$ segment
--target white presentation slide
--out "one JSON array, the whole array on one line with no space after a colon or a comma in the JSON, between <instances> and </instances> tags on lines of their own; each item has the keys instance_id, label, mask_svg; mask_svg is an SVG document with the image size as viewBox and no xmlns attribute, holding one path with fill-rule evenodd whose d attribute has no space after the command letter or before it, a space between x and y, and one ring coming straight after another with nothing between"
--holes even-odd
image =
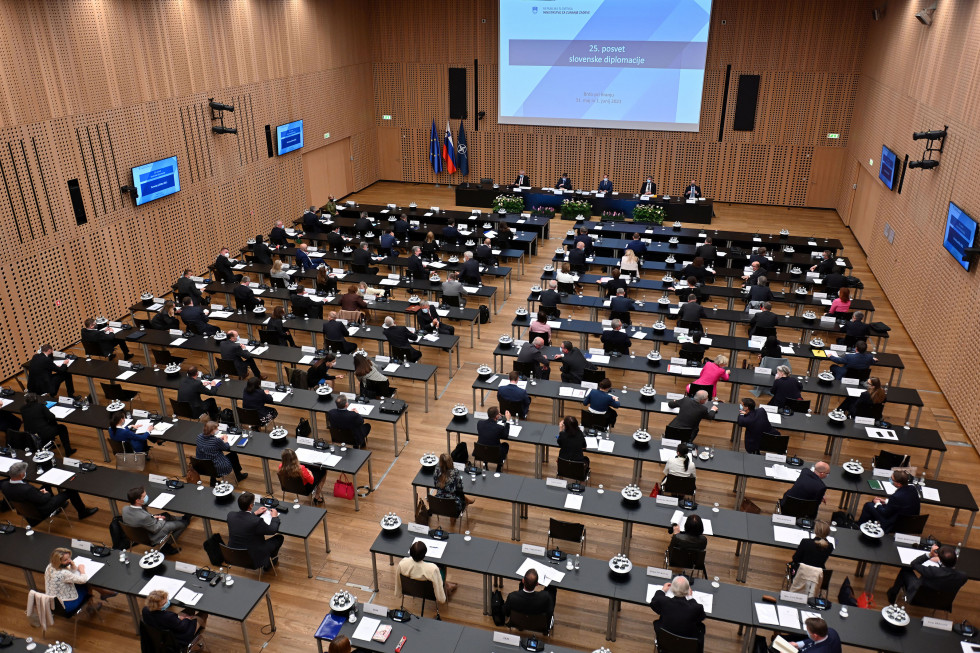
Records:
<instances>
[{"instance_id":1,"label":"white presentation slide","mask_svg":"<svg viewBox=\"0 0 980 653\"><path fill-rule=\"evenodd\" d=\"M516 124L683 131L698 132L712 0L499 0L499 123Z\"/></svg>"}]
</instances>

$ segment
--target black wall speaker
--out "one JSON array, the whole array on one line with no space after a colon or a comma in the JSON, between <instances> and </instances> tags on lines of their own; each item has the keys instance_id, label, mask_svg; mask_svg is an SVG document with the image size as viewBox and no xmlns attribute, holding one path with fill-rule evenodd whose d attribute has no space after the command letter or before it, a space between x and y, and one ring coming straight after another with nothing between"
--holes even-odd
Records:
<instances>
[{"instance_id":1,"label":"black wall speaker","mask_svg":"<svg viewBox=\"0 0 980 653\"><path fill-rule=\"evenodd\" d=\"M458 119L463 120L467 118L466 101L466 68L449 68L448 74L449 90L449 117L452 119Z\"/></svg>"},{"instance_id":2,"label":"black wall speaker","mask_svg":"<svg viewBox=\"0 0 980 653\"><path fill-rule=\"evenodd\" d=\"M755 119L760 81L760 75L739 75L735 112L733 118L733 131L753 131L755 126Z\"/></svg>"},{"instance_id":3,"label":"black wall speaker","mask_svg":"<svg viewBox=\"0 0 980 653\"><path fill-rule=\"evenodd\" d=\"M87 218L78 179L70 179L67 183L71 202L77 225L83 225L87 223Z\"/></svg>"},{"instance_id":4,"label":"black wall speaker","mask_svg":"<svg viewBox=\"0 0 980 653\"><path fill-rule=\"evenodd\" d=\"M265 130L267 147L268 157L271 158L274 156L274 150L272 132L271 125L265 125Z\"/></svg>"}]
</instances>

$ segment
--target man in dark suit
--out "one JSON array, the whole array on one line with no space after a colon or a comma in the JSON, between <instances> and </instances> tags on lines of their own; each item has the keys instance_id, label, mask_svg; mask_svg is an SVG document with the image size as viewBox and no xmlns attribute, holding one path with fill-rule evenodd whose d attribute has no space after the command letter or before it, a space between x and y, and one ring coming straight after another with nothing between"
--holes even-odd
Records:
<instances>
[{"instance_id":1,"label":"man in dark suit","mask_svg":"<svg viewBox=\"0 0 980 653\"><path fill-rule=\"evenodd\" d=\"M288 244L288 235L285 230L284 223L281 221L277 221L275 225L270 232L269 239L271 245L277 247L286 247Z\"/></svg>"},{"instance_id":2,"label":"man in dark suit","mask_svg":"<svg viewBox=\"0 0 980 653\"><path fill-rule=\"evenodd\" d=\"M379 254L386 256L390 256L394 253L394 249L397 243L397 239L392 228L388 228L386 232L381 237L379 243Z\"/></svg>"},{"instance_id":3,"label":"man in dark suit","mask_svg":"<svg viewBox=\"0 0 980 653\"><path fill-rule=\"evenodd\" d=\"M653 180L652 176L648 176L645 181L641 183L640 188L637 194L644 195L656 195L656 184Z\"/></svg>"},{"instance_id":4,"label":"man in dark suit","mask_svg":"<svg viewBox=\"0 0 980 653\"><path fill-rule=\"evenodd\" d=\"M8 471L9 480L0 482L0 490L5 498L11 501L28 503L36 507L38 512L46 517L69 502L77 512L79 519L85 519L99 511L97 507L87 508L76 490L62 490L57 494L53 494L46 489L39 489L26 482L27 463L20 461L11 465ZM32 519L27 522L33 526L41 523L44 519L38 520Z\"/></svg>"},{"instance_id":5,"label":"man in dark suit","mask_svg":"<svg viewBox=\"0 0 980 653\"><path fill-rule=\"evenodd\" d=\"M693 397L687 396L667 402L670 409L679 408L679 412L668 425L683 429L691 429L691 442L696 436L702 419L713 419L718 411L718 406L707 407L708 393L700 389Z\"/></svg>"},{"instance_id":6,"label":"man in dark suit","mask_svg":"<svg viewBox=\"0 0 980 653\"><path fill-rule=\"evenodd\" d=\"M327 234L327 242L329 247L332 252L341 252L346 243L346 242L340 231L340 226L335 224L333 229Z\"/></svg>"},{"instance_id":7,"label":"man in dark suit","mask_svg":"<svg viewBox=\"0 0 980 653\"><path fill-rule=\"evenodd\" d=\"M629 285L626 280L622 278L620 268L617 267L612 269L611 274L611 279L605 283L605 297L610 298L616 296L619 289L623 289L624 293L628 295L629 289Z\"/></svg>"},{"instance_id":8,"label":"man in dark suit","mask_svg":"<svg viewBox=\"0 0 980 653\"><path fill-rule=\"evenodd\" d=\"M558 307L561 301L561 296L557 289L557 280L550 280L548 283L548 288L541 292L539 298L540 308L549 316L556 318L560 317L560 310Z\"/></svg>"},{"instance_id":9,"label":"man in dark suit","mask_svg":"<svg viewBox=\"0 0 980 653\"><path fill-rule=\"evenodd\" d=\"M937 592L948 593L956 592L968 581L965 573L955 568L957 557L955 549L950 545L939 546L934 544L928 553L924 553L911 562L910 567L904 567L900 570L893 586L888 590L887 595L890 604L895 604L899 591L904 589L906 601L912 601L921 586Z\"/></svg>"},{"instance_id":10,"label":"man in dark suit","mask_svg":"<svg viewBox=\"0 0 980 653\"><path fill-rule=\"evenodd\" d=\"M524 170L520 170L518 175L514 183L515 186L531 186L530 177L526 175Z\"/></svg>"},{"instance_id":11,"label":"man in dark suit","mask_svg":"<svg viewBox=\"0 0 980 653\"><path fill-rule=\"evenodd\" d=\"M231 330L227 332L227 338L220 343L220 358L224 360L232 360L241 379L245 379L250 368L254 376L265 378L260 372L255 361L250 352L246 350L243 343L239 342L239 335L237 331Z\"/></svg>"},{"instance_id":12,"label":"man in dark suit","mask_svg":"<svg viewBox=\"0 0 980 653\"><path fill-rule=\"evenodd\" d=\"M554 187L562 189L573 190L573 186L571 181L567 173L563 173L556 183Z\"/></svg>"},{"instance_id":13,"label":"man in dark suit","mask_svg":"<svg viewBox=\"0 0 980 653\"><path fill-rule=\"evenodd\" d=\"M633 234L631 240L626 247L627 250L633 250L637 257L643 258L647 251L647 244L641 240L639 232Z\"/></svg>"},{"instance_id":14,"label":"man in dark suit","mask_svg":"<svg viewBox=\"0 0 980 653\"><path fill-rule=\"evenodd\" d=\"M243 275L241 281L233 290L233 295L236 301L236 308L250 312L257 306L262 305L264 302L256 296L250 287L250 278Z\"/></svg>"},{"instance_id":15,"label":"man in dark suit","mask_svg":"<svg viewBox=\"0 0 980 653\"><path fill-rule=\"evenodd\" d=\"M278 552L285 541L283 535L278 533L280 522L277 510L264 507L254 508L254 494L244 491L237 499L239 511L229 512L227 518L229 534L228 546L232 548L247 549L256 568L271 570L273 564L278 563ZM271 516L271 520L267 525L261 515L268 511ZM266 539L266 535L273 536Z\"/></svg>"},{"instance_id":16,"label":"man in dark suit","mask_svg":"<svg viewBox=\"0 0 980 653\"><path fill-rule=\"evenodd\" d=\"M686 302L680 306L677 315L678 325L682 322L696 324L698 326L693 328L703 330L703 326L701 324L701 320L707 317L705 310L702 305L697 302L697 295L693 293L688 295Z\"/></svg>"},{"instance_id":17,"label":"man in dark suit","mask_svg":"<svg viewBox=\"0 0 980 653\"><path fill-rule=\"evenodd\" d=\"M764 329L775 328L778 324L778 318L771 310L772 306L771 302L767 301L762 304L762 309L758 312L754 314L750 320L748 332L750 336L756 335L757 330L761 328Z\"/></svg>"},{"instance_id":18,"label":"man in dark suit","mask_svg":"<svg viewBox=\"0 0 980 653\"><path fill-rule=\"evenodd\" d=\"M812 617L805 620L804 625L808 635L808 638L793 643L801 653L841 653L842 645L838 633L827 625L826 621L819 617Z\"/></svg>"},{"instance_id":19,"label":"man in dark suit","mask_svg":"<svg viewBox=\"0 0 980 653\"><path fill-rule=\"evenodd\" d=\"M588 229L584 228L579 228L577 234L574 238L573 242L573 246L577 248L579 243L583 243L586 254L586 256L592 255L594 251L594 245L592 237L588 234Z\"/></svg>"},{"instance_id":20,"label":"man in dark suit","mask_svg":"<svg viewBox=\"0 0 980 653\"><path fill-rule=\"evenodd\" d=\"M307 296L305 287L299 286L295 293L290 293L290 300L291 310L294 315L301 316L306 316L313 319L322 319L323 304L315 302Z\"/></svg>"},{"instance_id":21,"label":"man in dark suit","mask_svg":"<svg viewBox=\"0 0 980 653\"><path fill-rule=\"evenodd\" d=\"M716 257L717 253L717 249L713 244L712 238L709 236L705 238L705 242L697 247L695 252L697 256L702 257L709 266L712 263Z\"/></svg>"},{"instance_id":22,"label":"man in dark suit","mask_svg":"<svg viewBox=\"0 0 980 653\"><path fill-rule=\"evenodd\" d=\"M114 349L117 345L123 353L125 360L129 360L133 358L134 354L129 351L127 343L123 340L116 340L112 333L116 333L111 327L106 327L104 330L96 328L96 321L92 318L87 318L84 322L84 326L81 332L81 340L84 342L96 343L103 353L111 360L115 357Z\"/></svg>"},{"instance_id":23,"label":"man in dark suit","mask_svg":"<svg viewBox=\"0 0 980 653\"><path fill-rule=\"evenodd\" d=\"M405 242L407 240L410 228L409 223L405 214L400 214L397 218L393 226L393 230L398 240Z\"/></svg>"},{"instance_id":24,"label":"man in dark suit","mask_svg":"<svg viewBox=\"0 0 980 653\"><path fill-rule=\"evenodd\" d=\"M209 387L199 378L199 372L197 366L192 366L187 369L186 374L181 380L178 390L177 400L189 404L193 413L197 415L207 413L211 420L217 420L220 413L216 401L211 395L215 395L216 385ZM201 395L210 395L206 400L202 400Z\"/></svg>"},{"instance_id":25,"label":"man in dark suit","mask_svg":"<svg viewBox=\"0 0 980 653\"><path fill-rule=\"evenodd\" d=\"M750 268L751 270L749 274L742 276L744 286L750 286L758 283L759 278L765 276L765 271L757 261L750 264Z\"/></svg>"},{"instance_id":26,"label":"man in dark suit","mask_svg":"<svg viewBox=\"0 0 980 653\"><path fill-rule=\"evenodd\" d=\"M818 275L825 276L831 272L836 266L836 262L830 250L824 250L819 260L810 269L811 272L817 272Z\"/></svg>"},{"instance_id":27,"label":"man in dark suit","mask_svg":"<svg viewBox=\"0 0 980 653\"><path fill-rule=\"evenodd\" d=\"M425 277L425 271L421 256L421 248L415 245L412 249L412 255L409 257L406 271L409 276L415 279L421 279Z\"/></svg>"},{"instance_id":28,"label":"man in dark suit","mask_svg":"<svg viewBox=\"0 0 980 653\"><path fill-rule=\"evenodd\" d=\"M193 304L199 306L209 302L203 295L202 291L197 286L194 280L190 278L192 275L192 269L185 269L181 277L176 284L176 292L181 301L187 296L191 299Z\"/></svg>"},{"instance_id":29,"label":"man in dark suit","mask_svg":"<svg viewBox=\"0 0 980 653\"><path fill-rule=\"evenodd\" d=\"M449 244L459 244L461 235L455 225L455 220L450 219L448 223L442 230L441 235L443 240L444 240Z\"/></svg>"},{"instance_id":30,"label":"man in dark suit","mask_svg":"<svg viewBox=\"0 0 980 653\"><path fill-rule=\"evenodd\" d=\"M43 344L38 352L31 359L28 364L27 375L27 391L42 395L47 394L53 397L57 396L60 386L64 382L66 391L71 396L75 395L73 381L68 365L60 366L55 363L53 357L53 347L49 344Z\"/></svg>"},{"instance_id":31,"label":"man in dark suit","mask_svg":"<svg viewBox=\"0 0 980 653\"><path fill-rule=\"evenodd\" d=\"M628 325L632 323L630 313L634 306L633 300L625 296L625 289L619 288L615 297L610 299L610 315L611 319L618 319L623 323Z\"/></svg>"},{"instance_id":32,"label":"man in dark suit","mask_svg":"<svg viewBox=\"0 0 980 653\"><path fill-rule=\"evenodd\" d=\"M509 375L509 383L500 387L497 392L498 400L508 401L521 406L517 411L519 418L526 419L531 401L531 399L526 390L518 385L519 379L519 374L515 371L511 371Z\"/></svg>"},{"instance_id":33,"label":"man in dark suit","mask_svg":"<svg viewBox=\"0 0 980 653\"><path fill-rule=\"evenodd\" d=\"M191 297L185 297L183 301L183 307L180 314L182 320L189 331L204 335L212 335L218 331L218 327L208 324L208 310L198 305L194 305Z\"/></svg>"},{"instance_id":34,"label":"man in dark suit","mask_svg":"<svg viewBox=\"0 0 980 653\"><path fill-rule=\"evenodd\" d=\"M476 249L474 257L479 263L489 268L494 266L492 247L492 242L490 238L485 238L482 244L479 245Z\"/></svg>"},{"instance_id":35,"label":"man in dark suit","mask_svg":"<svg viewBox=\"0 0 980 653\"><path fill-rule=\"evenodd\" d=\"M323 333L327 346L335 349L343 354L350 354L357 350L357 345L346 340L348 334L347 327L338 319L336 311L331 311L323 325Z\"/></svg>"},{"instance_id":36,"label":"man in dark suit","mask_svg":"<svg viewBox=\"0 0 980 653\"><path fill-rule=\"evenodd\" d=\"M40 439L41 443L46 445L54 441L56 437L60 439L64 448L66 456L70 456L77 451L71 447L68 430L65 425L58 423L57 419L47 406L45 402L41 401L39 395L29 392L24 394L24 404L21 410L24 431L35 435Z\"/></svg>"},{"instance_id":37,"label":"man in dark suit","mask_svg":"<svg viewBox=\"0 0 980 653\"><path fill-rule=\"evenodd\" d=\"M461 280L464 284L477 285L481 284L482 280L479 262L474 259L472 250L464 252L464 259L459 271Z\"/></svg>"},{"instance_id":38,"label":"man in dark suit","mask_svg":"<svg viewBox=\"0 0 980 653\"><path fill-rule=\"evenodd\" d=\"M756 284L748 286L748 293L746 297L748 308L760 308L764 303L774 301L775 299L771 291L767 277L763 275L758 277Z\"/></svg>"},{"instance_id":39,"label":"man in dark suit","mask_svg":"<svg viewBox=\"0 0 980 653\"><path fill-rule=\"evenodd\" d=\"M839 290L847 285L847 279L843 273L844 267L834 265L833 269L823 278L823 282L824 288L830 297L833 297Z\"/></svg>"},{"instance_id":40,"label":"man in dark suit","mask_svg":"<svg viewBox=\"0 0 980 653\"><path fill-rule=\"evenodd\" d=\"M855 344L855 349L854 353L848 353L843 356L833 355L828 358L836 365L831 365L830 370L836 379L840 379L846 377L849 373L862 372L869 369L873 363L877 362L877 358L874 355L867 352L867 340L858 340Z\"/></svg>"},{"instance_id":41,"label":"man in dark suit","mask_svg":"<svg viewBox=\"0 0 980 653\"><path fill-rule=\"evenodd\" d=\"M561 349L561 353L555 355L555 360L561 360L562 364L561 371L561 381L571 383L581 383L584 377L584 371L589 368L589 364L581 350L574 347L572 343L566 340L562 342Z\"/></svg>"},{"instance_id":42,"label":"man in dark suit","mask_svg":"<svg viewBox=\"0 0 980 653\"><path fill-rule=\"evenodd\" d=\"M695 199L701 197L701 191L700 187L696 184L693 178L690 183L686 188L684 192L684 197L687 199Z\"/></svg>"},{"instance_id":43,"label":"man in dark suit","mask_svg":"<svg viewBox=\"0 0 980 653\"><path fill-rule=\"evenodd\" d=\"M598 185L598 190L601 192L611 192L613 189L613 185L607 173L603 178Z\"/></svg>"},{"instance_id":44,"label":"man in dark suit","mask_svg":"<svg viewBox=\"0 0 980 653\"><path fill-rule=\"evenodd\" d=\"M815 463L813 470L803 468L797 480L783 495L781 502L790 497L804 501L817 501L824 502L826 487L824 480L830 473L830 465L823 461Z\"/></svg>"},{"instance_id":45,"label":"man in dark suit","mask_svg":"<svg viewBox=\"0 0 980 653\"><path fill-rule=\"evenodd\" d=\"M887 498L887 504L882 497L876 497L871 501L865 503L859 519L859 523L870 521L879 522L886 533L894 532L896 524L901 517L916 516L920 515L920 500L916 489L911 485L912 477L908 472L899 470L892 473L891 482L896 489L892 495Z\"/></svg>"},{"instance_id":46,"label":"man in dark suit","mask_svg":"<svg viewBox=\"0 0 980 653\"><path fill-rule=\"evenodd\" d=\"M771 262L767 256L767 248L761 246L756 249L756 252L749 257L749 263L758 262L763 269L767 271L769 270Z\"/></svg>"},{"instance_id":47,"label":"man in dark suit","mask_svg":"<svg viewBox=\"0 0 980 653\"><path fill-rule=\"evenodd\" d=\"M579 242L574 249L571 250L568 255L568 261L572 271L575 272L583 273L587 272L588 267L586 259L588 258L585 249L585 245L583 242Z\"/></svg>"},{"instance_id":48,"label":"man in dark suit","mask_svg":"<svg viewBox=\"0 0 980 653\"><path fill-rule=\"evenodd\" d=\"M358 272L369 274L377 274L380 268L371 266L372 261L367 242L361 241L357 249L352 254L352 267Z\"/></svg>"},{"instance_id":49,"label":"man in dark suit","mask_svg":"<svg viewBox=\"0 0 980 653\"><path fill-rule=\"evenodd\" d=\"M508 594L503 607L505 616L509 616L514 611L531 616L545 614L553 621L556 588L550 586L541 591L535 591L538 584L538 573L533 569L529 569L525 574L519 589Z\"/></svg>"},{"instance_id":50,"label":"man in dark suit","mask_svg":"<svg viewBox=\"0 0 980 653\"><path fill-rule=\"evenodd\" d=\"M487 411L488 418L484 420L479 420L477 424L478 436L477 444L500 447L500 463L495 471L500 472L509 450L509 444L507 440L509 432L509 428L506 422L499 419L501 417L500 410L495 406L490 406ZM511 413L506 411L504 417L508 421L511 417Z\"/></svg>"},{"instance_id":51,"label":"man in dark suit","mask_svg":"<svg viewBox=\"0 0 980 653\"><path fill-rule=\"evenodd\" d=\"M677 576L669 583L664 584L662 588L657 590L649 604L652 610L659 614L660 618L654 622L654 630L658 633L663 629L681 637L698 638L703 648L704 625L705 613L703 608L692 596L692 591L688 579L683 576ZM670 597L666 592L671 592Z\"/></svg>"},{"instance_id":52,"label":"man in dark suit","mask_svg":"<svg viewBox=\"0 0 980 653\"><path fill-rule=\"evenodd\" d=\"M349 432L354 436L356 444L356 448L363 448L366 443L366 439L371 430L371 425L366 423L362 416L348 408L348 400L346 396L341 394L336 397L336 408L332 409L328 412L328 420L331 427L337 429L341 429Z\"/></svg>"},{"instance_id":53,"label":"man in dark suit","mask_svg":"<svg viewBox=\"0 0 980 653\"><path fill-rule=\"evenodd\" d=\"M255 240L252 250L253 260L255 264L272 265L272 257L270 248L264 241L263 235L257 234Z\"/></svg>"},{"instance_id":54,"label":"man in dark suit","mask_svg":"<svg viewBox=\"0 0 980 653\"><path fill-rule=\"evenodd\" d=\"M867 340L870 334L870 327L864 322L865 316L864 312L860 311L855 311L852 315L851 319L845 323L841 329L845 335L845 339L839 339L837 343L847 345L853 348L859 340Z\"/></svg>"},{"instance_id":55,"label":"man in dark suit","mask_svg":"<svg viewBox=\"0 0 980 653\"><path fill-rule=\"evenodd\" d=\"M419 311L416 314L417 322L419 330L427 333L434 332L446 335L454 335L455 331L453 326L444 323L440 320L428 301L423 299L420 303Z\"/></svg>"},{"instance_id":56,"label":"man in dark suit","mask_svg":"<svg viewBox=\"0 0 980 653\"><path fill-rule=\"evenodd\" d=\"M359 235L374 230L374 223L366 211L362 211L359 216L354 225L355 230Z\"/></svg>"},{"instance_id":57,"label":"man in dark suit","mask_svg":"<svg viewBox=\"0 0 980 653\"><path fill-rule=\"evenodd\" d=\"M304 234L310 235L314 235L318 233L320 229L319 217L314 206L310 206L308 210L302 215L302 223Z\"/></svg>"},{"instance_id":58,"label":"man in dark suit","mask_svg":"<svg viewBox=\"0 0 980 653\"><path fill-rule=\"evenodd\" d=\"M600 338L604 351L607 353L614 351L624 353L628 353L631 346L631 339L622 329L622 322L618 319L611 319L611 330L604 331Z\"/></svg>"},{"instance_id":59,"label":"man in dark suit","mask_svg":"<svg viewBox=\"0 0 980 653\"><path fill-rule=\"evenodd\" d=\"M233 266L236 261L231 258L229 249L226 247L222 247L213 265L215 278L216 280L227 283L234 283L239 281L241 276L234 272Z\"/></svg>"},{"instance_id":60,"label":"man in dark suit","mask_svg":"<svg viewBox=\"0 0 980 653\"><path fill-rule=\"evenodd\" d=\"M308 253L308 243L302 243L296 250L295 257L296 255L296 263L300 270L301 271L307 271L315 269L316 267Z\"/></svg>"},{"instance_id":61,"label":"man in dark suit","mask_svg":"<svg viewBox=\"0 0 980 653\"><path fill-rule=\"evenodd\" d=\"M531 367L534 377L547 380L550 376L550 365L546 357L541 350L544 346L544 342L542 338L538 337L532 341L524 345L520 351L517 358L517 363L536 363Z\"/></svg>"},{"instance_id":62,"label":"man in dark suit","mask_svg":"<svg viewBox=\"0 0 980 653\"><path fill-rule=\"evenodd\" d=\"M396 349L407 352L407 357L409 362L417 362L422 356L421 352L411 346L411 343L418 340L418 334L414 333L404 326L395 324L394 318L390 316L386 316L384 323L385 336L389 344L390 353L394 356Z\"/></svg>"}]
</instances>

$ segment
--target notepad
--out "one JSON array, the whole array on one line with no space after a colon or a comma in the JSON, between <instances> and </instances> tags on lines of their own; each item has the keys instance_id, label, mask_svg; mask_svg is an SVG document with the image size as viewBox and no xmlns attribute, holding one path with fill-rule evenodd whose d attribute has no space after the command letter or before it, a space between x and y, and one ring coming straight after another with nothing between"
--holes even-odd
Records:
<instances>
[{"instance_id":1,"label":"notepad","mask_svg":"<svg viewBox=\"0 0 980 653\"><path fill-rule=\"evenodd\" d=\"M161 575L156 575L146 583L139 593L142 596L147 596L151 592L155 590L163 590L170 596L175 596L185 584L185 581Z\"/></svg>"},{"instance_id":2,"label":"notepad","mask_svg":"<svg viewBox=\"0 0 980 653\"><path fill-rule=\"evenodd\" d=\"M136 374L136 372L132 370L127 370L116 377L117 380L124 380L128 379Z\"/></svg>"},{"instance_id":3,"label":"notepad","mask_svg":"<svg viewBox=\"0 0 980 653\"><path fill-rule=\"evenodd\" d=\"M680 407L674 408L670 408L667 402L661 402L661 412L679 413Z\"/></svg>"},{"instance_id":4,"label":"notepad","mask_svg":"<svg viewBox=\"0 0 980 653\"><path fill-rule=\"evenodd\" d=\"M551 566L529 558L526 558L521 566L515 572L517 576L522 577L528 570L533 569L538 573L539 583L546 587L553 582L558 583L562 581L566 574L559 571Z\"/></svg>"},{"instance_id":5,"label":"notepad","mask_svg":"<svg viewBox=\"0 0 980 653\"><path fill-rule=\"evenodd\" d=\"M371 640L381 623L379 619L363 616L357 626L350 638L367 642Z\"/></svg>"},{"instance_id":6,"label":"notepad","mask_svg":"<svg viewBox=\"0 0 980 653\"><path fill-rule=\"evenodd\" d=\"M98 562L86 557L75 557L74 561L76 565L84 565L86 577L91 580L105 565L105 563Z\"/></svg>"},{"instance_id":7,"label":"notepad","mask_svg":"<svg viewBox=\"0 0 980 653\"><path fill-rule=\"evenodd\" d=\"M57 405L50 408L50 410L55 417L59 419L63 419L76 410L71 407Z\"/></svg>"},{"instance_id":8,"label":"notepad","mask_svg":"<svg viewBox=\"0 0 980 653\"><path fill-rule=\"evenodd\" d=\"M764 603L755 603L755 610L758 621L763 624L779 626L779 622L778 613L775 605Z\"/></svg>"},{"instance_id":9,"label":"notepad","mask_svg":"<svg viewBox=\"0 0 980 653\"><path fill-rule=\"evenodd\" d=\"M149 507L157 509L162 509L173 499L175 495L170 493L160 493L149 505Z\"/></svg>"},{"instance_id":10,"label":"notepad","mask_svg":"<svg viewBox=\"0 0 980 653\"><path fill-rule=\"evenodd\" d=\"M35 479L36 482L44 484L60 486L64 482L71 478L75 475L75 471L55 468L52 468Z\"/></svg>"},{"instance_id":11,"label":"notepad","mask_svg":"<svg viewBox=\"0 0 980 653\"><path fill-rule=\"evenodd\" d=\"M565 501L564 506L567 509L576 510L580 510L583 502L583 495L577 494L568 494Z\"/></svg>"},{"instance_id":12,"label":"notepad","mask_svg":"<svg viewBox=\"0 0 980 653\"><path fill-rule=\"evenodd\" d=\"M186 606L193 606L197 604L204 594L202 593L195 592L185 587L182 587L173 598L176 602Z\"/></svg>"},{"instance_id":13,"label":"notepad","mask_svg":"<svg viewBox=\"0 0 980 653\"><path fill-rule=\"evenodd\" d=\"M436 540L425 538L417 537L413 540L413 544L416 542L422 542L426 547L426 557L431 558L438 559L442 557L448 543L447 541Z\"/></svg>"}]
</instances>

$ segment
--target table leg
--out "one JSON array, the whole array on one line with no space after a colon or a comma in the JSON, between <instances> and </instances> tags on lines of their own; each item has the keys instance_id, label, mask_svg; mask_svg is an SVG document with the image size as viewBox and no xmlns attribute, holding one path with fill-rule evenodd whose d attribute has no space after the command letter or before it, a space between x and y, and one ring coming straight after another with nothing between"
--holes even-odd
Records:
<instances>
[{"instance_id":1,"label":"table leg","mask_svg":"<svg viewBox=\"0 0 980 653\"><path fill-rule=\"evenodd\" d=\"M881 563L872 563L866 576L865 583L865 590L869 595L873 595L874 590L881 568Z\"/></svg>"},{"instance_id":2,"label":"table leg","mask_svg":"<svg viewBox=\"0 0 980 653\"><path fill-rule=\"evenodd\" d=\"M756 637L756 626L749 626L745 631L743 637L742 653L750 653Z\"/></svg>"},{"instance_id":3,"label":"table leg","mask_svg":"<svg viewBox=\"0 0 980 653\"><path fill-rule=\"evenodd\" d=\"M140 611L134 596L128 594L126 596L134 626L136 633L139 633L140 619L139 615Z\"/></svg>"},{"instance_id":4,"label":"table leg","mask_svg":"<svg viewBox=\"0 0 980 653\"><path fill-rule=\"evenodd\" d=\"M105 462L109 463L111 460L106 442L106 437L104 432L102 428L97 428L97 433L99 441L100 446L102 450Z\"/></svg>"},{"instance_id":5,"label":"table leg","mask_svg":"<svg viewBox=\"0 0 980 653\"><path fill-rule=\"evenodd\" d=\"M315 440L318 436L318 429L316 415L313 409L309 409L309 420L311 424L312 430L312 435Z\"/></svg>"},{"instance_id":6,"label":"table leg","mask_svg":"<svg viewBox=\"0 0 980 653\"><path fill-rule=\"evenodd\" d=\"M331 552L329 540L327 517L325 513L322 521L324 534L325 544L325 550L327 554Z\"/></svg>"},{"instance_id":7,"label":"table leg","mask_svg":"<svg viewBox=\"0 0 980 653\"><path fill-rule=\"evenodd\" d=\"M186 477L187 471L187 464L183 444L178 442L176 445L181 469L181 474Z\"/></svg>"},{"instance_id":8,"label":"table leg","mask_svg":"<svg viewBox=\"0 0 980 653\"><path fill-rule=\"evenodd\" d=\"M267 494L271 496L273 495L273 491L270 472L269 467L269 461L264 459L262 461L262 466L264 478L266 485L266 490Z\"/></svg>"},{"instance_id":9,"label":"table leg","mask_svg":"<svg viewBox=\"0 0 980 653\"><path fill-rule=\"evenodd\" d=\"M246 653L251 653L251 651L246 622L243 620L241 624L242 635Z\"/></svg>"},{"instance_id":10,"label":"table leg","mask_svg":"<svg viewBox=\"0 0 980 653\"><path fill-rule=\"evenodd\" d=\"M737 572L736 580L743 583L746 582L747 573L749 566L752 542L747 541L739 541L743 548L741 558Z\"/></svg>"},{"instance_id":11,"label":"table leg","mask_svg":"<svg viewBox=\"0 0 980 653\"><path fill-rule=\"evenodd\" d=\"M742 475L736 475L736 489L735 494L736 502L735 500L736 509L741 506L744 499L747 486L747 477Z\"/></svg>"},{"instance_id":12,"label":"table leg","mask_svg":"<svg viewBox=\"0 0 980 653\"><path fill-rule=\"evenodd\" d=\"M158 387L157 389L157 393L160 406L161 414L165 416L168 415L165 404L165 400L162 388Z\"/></svg>"},{"instance_id":13,"label":"table leg","mask_svg":"<svg viewBox=\"0 0 980 653\"><path fill-rule=\"evenodd\" d=\"M309 547L309 543L308 538L303 538L304 549L308 574L308 578L312 578L313 576L312 572L311 559Z\"/></svg>"},{"instance_id":14,"label":"table leg","mask_svg":"<svg viewBox=\"0 0 980 653\"><path fill-rule=\"evenodd\" d=\"M372 569L373 585L373 589L375 592L379 592L379 582L377 565L376 554L377 553L373 552L371 554Z\"/></svg>"},{"instance_id":15,"label":"table leg","mask_svg":"<svg viewBox=\"0 0 980 653\"><path fill-rule=\"evenodd\" d=\"M34 580L33 575L29 569L23 569L23 571L27 585L31 589L37 591L37 586Z\"/></svg>"},{"instance_id":16,"label":"table leg","mask_svg":"<svg viewBox=\"0 0 980 653\"><path fill-rule=\"evenodd\" d=\"M210 519L204 517L203 521L206 537L207 539L211 538L213 534L211 528Z\"/></svg>"},{"instance_id":17,"label":"table leg","mask_svg":"<svg viewBox=\"0 0 980 653\"><path fill-rule=\"evenodd\" d=\"M373 477L372 462L370 456L367 461L369 480L369 487L372 492L375 488L373 481Z\"/></svg>"},{"instance_id":18,"label":"table leg","mask_svg":"<svg viewBox=\"0 0 980 653\"><path fill-rule=\"evenodd\" d=\"M620 550L621 549L628 557L631 540L632 526L632 522L626 521L623 524Z\"/></svg>"},{"instance_id":19,"label":"table leg","mask_svg":"<svg viewBox=\"0 0 980 653\"><path fill-rule=\"evenodd\" d=\"M606 639L609 641L616 641L616 636L617 602L614 598L609 600L607 619L607 626Z\"/></svg>"},{"instance_id":20,"label":"table leg","mask_svg":"<svg viewBox=\"0 0 980 653\"><path fill-rule=\"evenodd\" d=\"M515 501L512 505L512 540L519 541L520 539L519 528L520 530L519 519L519 513L518 515L519 508L519 504Z\"/></svg>"},{"instance_id":21,"label":"table leg","mask_svg":"<svg viewBox=\"0 0 980 653\"><path fill-rule=\"evenodd\" d=\"M642 462L640 459L636 459L633 464L632 483L638 484L641 477L642 471Z\"/></svg>"},{"instance_id":22,"label":"table leg","mask_svg":"<svg viewBox=\"0 0 980 653\"><path fill-rule=\"evenodd\" d=\"M544 445L535 445L534 449L535 453L534 465L535 473L535 478L538 479L542 478L542 470L543 466L542 459L542 449Z\"/></svg>"}]
</instances>

